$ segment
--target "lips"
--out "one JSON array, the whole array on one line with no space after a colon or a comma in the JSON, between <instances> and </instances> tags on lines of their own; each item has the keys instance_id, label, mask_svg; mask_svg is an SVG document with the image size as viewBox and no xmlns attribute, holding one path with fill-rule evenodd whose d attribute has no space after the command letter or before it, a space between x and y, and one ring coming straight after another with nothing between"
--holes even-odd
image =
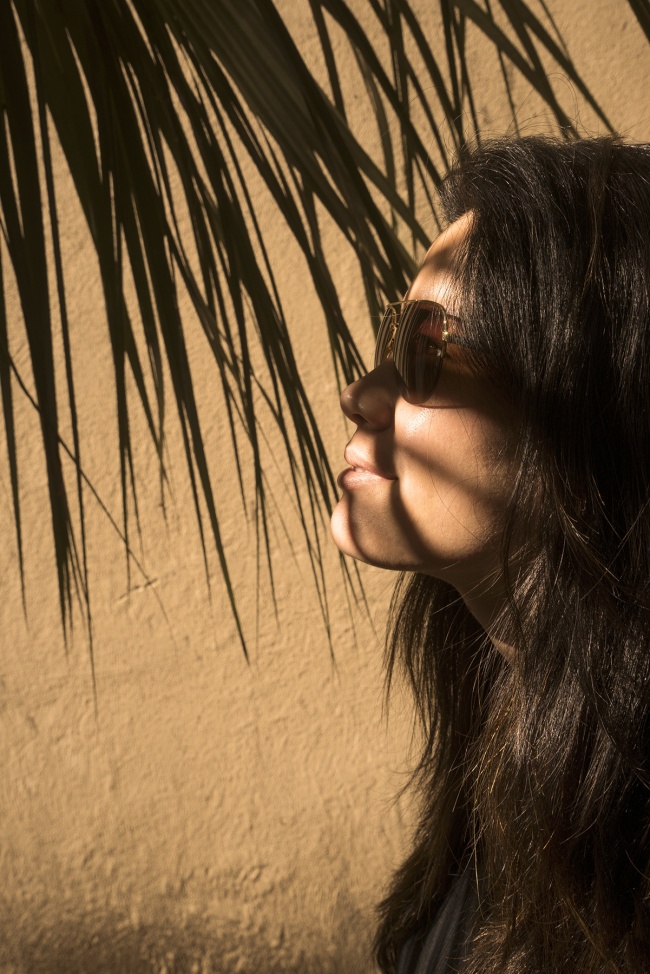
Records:
<instances>
[{"instance_id":1,"label":"lips","mask_svg":"<svg viewBox=\"0 0 650 974\"><path fill-rule=\"evenodd\" d=\"M361 473L385 480L396 480L397 478L383 469L368 457L363 456L360 452L349 444L344 453L344 459L355 473Z\"/></svg>"}]
</instances>

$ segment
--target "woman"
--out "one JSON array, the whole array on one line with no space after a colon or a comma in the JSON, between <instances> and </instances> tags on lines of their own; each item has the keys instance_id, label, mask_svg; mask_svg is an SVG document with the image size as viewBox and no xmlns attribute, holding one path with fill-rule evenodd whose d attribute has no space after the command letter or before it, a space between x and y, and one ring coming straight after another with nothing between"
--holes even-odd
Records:
<instances>
[{"instance_id":1,"label":"woman","mask_svg":"<svg viewBox=\"0 0 650 974\"><path fill-rule=\"evenodd\" d=\"M490 974L583 974L650 972L650 148L606 139L566 142L529 138L496 142L464 154L440 191L450 227L434 242L402 305L388 309L379 333L375 369L344 391L340 404L356 428L346 450L347 468L338 479L343 493L331 523L339 549L363 561L404 572L395 597L388 651L388 683L399 666L410 680L423 730L422 753L415 775L422 809L412 852L398 872L382 908L376 951L382 971L403 974L456 971Z\"/></svg>"}]
</instances>

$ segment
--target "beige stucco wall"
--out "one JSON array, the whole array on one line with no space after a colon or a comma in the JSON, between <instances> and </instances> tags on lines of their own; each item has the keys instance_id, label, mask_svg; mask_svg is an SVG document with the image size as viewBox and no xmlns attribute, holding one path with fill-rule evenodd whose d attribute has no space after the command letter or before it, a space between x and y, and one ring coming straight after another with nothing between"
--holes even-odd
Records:
<instances>
[{"instance_id":1,"label":"beige stucco wall","mask_svg":"<svg viewBox=\"0 0 650 974\"><path fill-rule=\"evenodd\" d=\"M214 553L209 552L212 593L210 602L178 429L169 421L169 466L173 496L165 520L160 509L156 459L137 406L132 417L147 580L134 567L128 592L122 543L97 504L87 500L98 713L94 712L88 644L80 624L66 649L61 632L37 417L25 399L18 395L28 614L22 612L8 472L1 469L0 728L3 768L0 789L0 972L66 972L215 971L362 974L373 970L368 951L373 905L408 843L408 800L392 800L407 770L410 712L400 701L388 721L382 713L382 633L393 577L362 567L370 619L360 607L348 609L335 550L325 549L334 660L330 653L295 513L271 462L267 472L294 549L275 520L276 620L265 575L257 582L254 530L239 502L218 383L199 330L188 315L188 341L227 550L251 655L249 666L241 651ZM112 370L104 326L100 285L73 190L62 173L59 191L86 471L109 509L120 516ZM618 129L632 138L650 139L650 118L646 97L650 80L650 49L624 0L551 0L552 10L576 64ZM338 469L347 432L336 407L336 383L318 357L323 327L303 266L279 225L273 252L294 334L334 469ZM336 268L345 310L367 360L373 344L354 270L343 255ZM494 58L480 53L476 72L481 118L494 133L507 127L507 107L494 85ZM280 6L305 52L319 62L307 0L285 0ZM547 124L525 83L514 81L520 120L529 130ZM588 133L600 129L569 85L559 84L564 106ZM15 294L9 292L16 364L30 375ZM355 124L377 156L380 149L361 97L351 92ZM441 41L431 0L416 0L414 7L436 47ZM282 469L282 451L272 434L272 443ZM352 4L364 18L365 0Z\"/></svg>"}]
</instances>

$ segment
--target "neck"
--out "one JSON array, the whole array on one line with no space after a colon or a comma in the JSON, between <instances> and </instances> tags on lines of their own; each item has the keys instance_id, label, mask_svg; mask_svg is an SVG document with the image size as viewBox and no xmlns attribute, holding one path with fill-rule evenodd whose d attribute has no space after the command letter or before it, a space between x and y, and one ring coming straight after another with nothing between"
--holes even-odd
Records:
<instances>
[{"instance_id":1,"label":"neck","mask_svg":"<svg viewBox=\"0 0 650 974\"><path fill-rule=\"evenodd\" d=\"M506 603L506 589L501 575L496 579L488 579L465 589L459 588L459 593L471 613L483 628L497 651L501 653L508 662L512 661L515 653L514 640L510 640L504 629L503 620L503 610Z\"/></svg>"}]
</instances>

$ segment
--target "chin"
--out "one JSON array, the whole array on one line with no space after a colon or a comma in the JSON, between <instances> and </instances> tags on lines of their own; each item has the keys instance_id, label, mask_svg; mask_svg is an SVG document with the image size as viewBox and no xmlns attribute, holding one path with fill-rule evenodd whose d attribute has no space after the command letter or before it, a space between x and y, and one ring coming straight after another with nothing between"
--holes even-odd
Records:
<instances>
[{"instance_id":1,"label":"chin","mask_svg":"<svg viewBox=\"0 0 650 974\"><path fill-rule=\"evenodd\" d=\"M340 500L336 506L332 514L330 524L330 529L332 537L336 545L342 553L350 556L358 560L365 561L367 560L358 546L355 542L349 519L349 512L344 509L343 500Z\"/></svg>"},{"instance_id":2,"label":"chin","mask_svg":"<svg viewBox=\"0 0 650 974\"><path fill-rule=\"evenodd\" d=\"M331 517L330 528L333 540L341 552L369 565L393 571L423 571L424 564L410 552L404 551L399 543L392 544L386 532L379 533L375 523L373 531L364 530L362 524L357 528L352 522L348 505L343 497L337 505Z\"/></svg>"},{"instance_id":3,"label":"chin","mask_svg":"<svg viewBox=\"0 0 650 974\"><path fill-rule=\"evenodd\" d=\"M469 564L474 563L470 554L460 546L456 547L448 543L437 548L432 547L425 550L418 548L418 539L410 536L408 532L391 530L391 522L382 521L380 517L365 517L361 520L354 518L344 495L335 508L331 517L330 528L334 542L342 553L369 565L391 571L417 572L437 578L461 590L467 578Z\"/></svg>"}]
</instances>

